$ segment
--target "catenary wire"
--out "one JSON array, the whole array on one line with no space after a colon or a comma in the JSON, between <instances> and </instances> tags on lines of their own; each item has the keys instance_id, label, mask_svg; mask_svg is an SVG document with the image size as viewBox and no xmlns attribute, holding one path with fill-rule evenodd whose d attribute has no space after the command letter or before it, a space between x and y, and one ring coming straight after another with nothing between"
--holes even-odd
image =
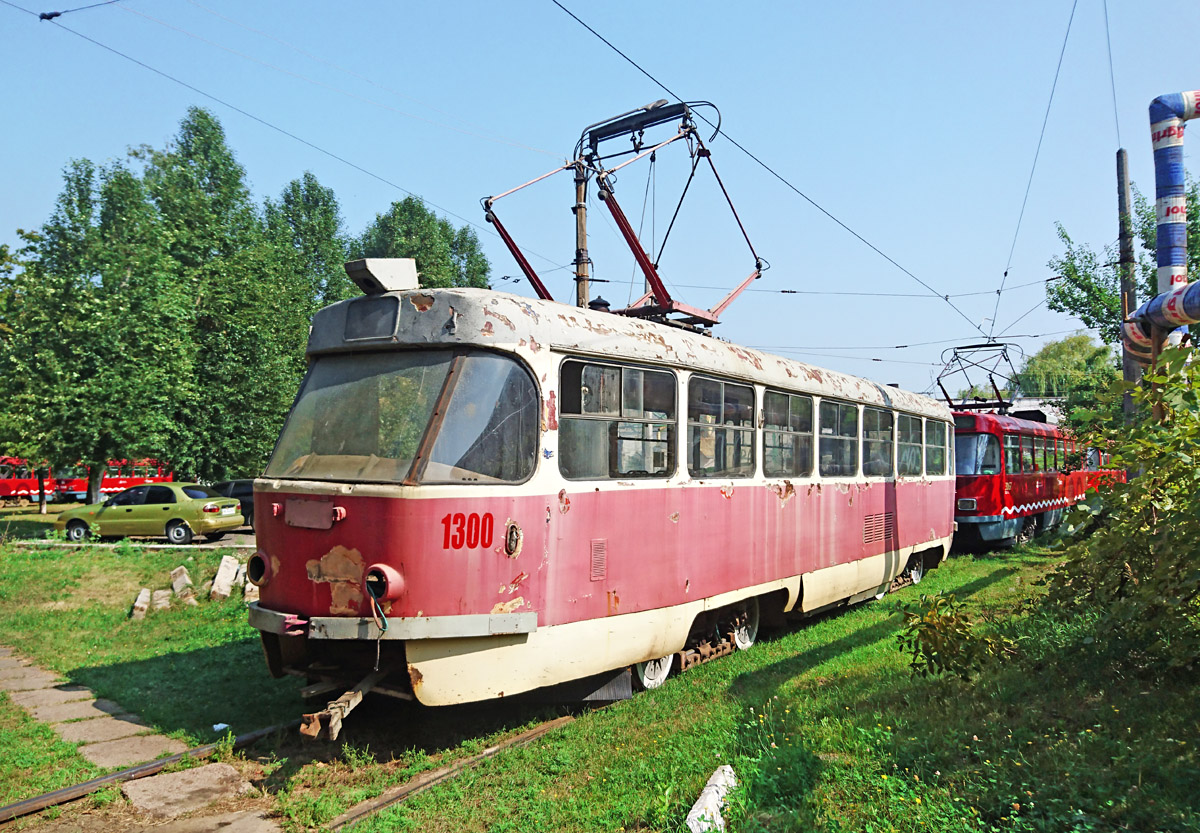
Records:
<instances>
[{"instance_id":1,"label":"catenary wire","mask_svg":"<svg viewBox=\"0 0 1200 833\"><path fill-rule=\"evenodd\" d=\"M923 280L895 260L823 207L723 130L722 134L734 146L770 174L828 218L898 269L924 287L935 296L940 297L961 317L982 334L986 336L981 327L949 300L948 296L939 292ZM570 10L558 0L550 1L609 47L660 88L678 101L683 102L681 97L656 78ZM717 127L701 113L695 114L712 127Z\"/></svg>"},{"instance_id":2,"label":"catenary wire","mask_svg":"<svg viewBox=\"0 0 1200 833\"><path fill-rule=\"evenodd\" d=\"M1009 255L1004 271L1000 288L997 292L991 324L987 335L990 340L994 332L999 305L1011 265L1029 195L1031 188L1055 93L1078 1L1074 0L1057 64L1053 82L1033 160Z\"/></svg>"},{"instance_id":3,"label":"catenary wire","mask_svg":"<svg viewBox=\"0 0 1200 833\"><path fill-rule=\"evenodd\" d=\"M123 58L149 71L236 112L260 124L399 191L404 194L421 200L426 204L479 230L493 236L498 236L493 230L468 219L404 188L404 187L337 154L311 142L267 120L157 68L73 29L56 20L51 20L59 28L111 53ZM552 271L559 271L570 266L555 264L554 260L529 248L530 253L555 266ZM8 0L0 0L2 4L39 18L38 13L22 7Z\"/></svg>"},{"instance_id":4,"label":"catenary wire","mask_svg":"<svg viewBox=\"0 0 1200 833\"><path fill-rule=\"evenodd\" d=\"M1107 0L1103 0L1103 4L1107 50L1113 106L1114 122L1118 147L1122 147L1119 123L1115 78L1112 55L1110 27L1108 13Z\"/></svg>"},{"instance_id":5,"label":"catenary wire","mask_svg":"<svg viewBox=\"0 0 1200 833\"><path fill-rule=\"evenodd\" d=\"M927 346L949 344L959 344L968 339L960 337L952 339L946 339L924 342L916 342L911 344L866 346L854 345L824 346L825 345L778 346L746 345L753 349L777 352L787 350L879 350L904 349ZM1076 328L1068 330L1040 333L1008 335L1008 339L1025 338L1040 338L1077 332L1080 328Z\"/></svg>"},{"instance_id":6,"label":"catenary wire","mask_svg":"<svg viewBox=\"0 0 1200 833\"><path fill-rule=\"evenodd\" d=\"M86 10L121 2L121 0L103 0L103 2L99 2L75 8L38 14L39 19L48 20L70 13Z\"/></svg>"}]
</instances>

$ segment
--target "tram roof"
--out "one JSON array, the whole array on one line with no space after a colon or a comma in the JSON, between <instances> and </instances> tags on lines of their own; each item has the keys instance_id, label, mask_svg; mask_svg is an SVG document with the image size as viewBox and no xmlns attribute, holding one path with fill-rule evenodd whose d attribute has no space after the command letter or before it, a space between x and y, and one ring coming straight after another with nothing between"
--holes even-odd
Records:
<instances>
[{"instance_id":1,"label":"tram roof","mask_svg":"<svg viewBox=\"0 0 1200 833\"><path fill-rule=\"evenodd\" d=\"M957 427L961 430L971 430L990 433L1020 433L1043 436L1065 437L1067 435L1058 426L1048 423L1024 419L1001 414L955 411L954 416Z\"/></svg>"},{"instance_id":2,"label":"tram roof","mask_svg":"<svg viewBox=\"0 0 1200 833\"><path fill-rule=\"evenodd\" d=\"M343 301L319 311L314 318L307 349L309 357L330 353L435 345L465 345L514 351L530 360L542 350L646 363L750 381L786 390L842 398L950 420L950 409L938 400L850 375L767 353L687 330L641 319L484 289L449 288L398 291ZM361 317L354 305L366 303L398 309L398 323L380 336L348 338L347 323ZM379 300L394 297L397 303Z\"/></svg>"}]
</instances>

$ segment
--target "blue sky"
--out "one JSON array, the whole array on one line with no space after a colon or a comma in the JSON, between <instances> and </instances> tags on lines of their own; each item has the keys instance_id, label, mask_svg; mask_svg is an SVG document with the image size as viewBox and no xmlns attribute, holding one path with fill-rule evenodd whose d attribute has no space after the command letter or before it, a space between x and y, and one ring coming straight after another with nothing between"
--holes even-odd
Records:
<instances>
[{"instance_id":1,"label":"blue sky","mask_svg":"<svg viewBox=\"0 0 1200 833\"><path fill-rule=\"evenodd\" d=\"M1119 130L1137 186L1154 197L1147 105L1156 95L1200 87L1200 68L1184 33L1200 31L1200 3L1108 1L1117 111L1112 102L1103 0L1079 0L1019 235L1014 236L1073 0L1004 3L616 2L562 2L679 96L717 104L725 131L802 192L941 294L990 293L951 298L966 318L829 219L720 136L709 147L755 247L773 268L724 314L716 332L727 339L916 390L928 389L946 346L980 339L973 323L1000 333L1043 299L1048 259L1061 252L1055 222L1096 249L1116 240L1115 154ZM191 0L124 0L42 22L29 13L73 8L34 0L5 0L0 16L7 124L0 142L0 242L15 243L15 229L37 227L49 216L68 159L119 160L130 146L167 143L190 104L206 106L218 115L260 201L308 169L335 191L352 234L407 191L419 195L455 222L476 223L498 287L531 295L526 284L499 279L520 272L483 221L479 202L564 162L585 125L668 95L550 1L420 3ZM698 177L662 260L662 273L682 301L709 307L754 265L710 177ZM502 216L557 299L573 299L569 268L574 248L571 179L562 174L498 204ZM615 191L630 218L660 241L684 180L683 156L662 154L650 192L645 166L623 171ZM603 210L593 202L591 250L601 295L623 304L642 281ZM1082 325L1042 306L1010 329L1027 352ZM67 31L67 27L303 139L305 144ZM779 291L868 293L864 296L783 294ZM1009 287L992 314L1006 265Z\"/></svg>"}]
</instances>

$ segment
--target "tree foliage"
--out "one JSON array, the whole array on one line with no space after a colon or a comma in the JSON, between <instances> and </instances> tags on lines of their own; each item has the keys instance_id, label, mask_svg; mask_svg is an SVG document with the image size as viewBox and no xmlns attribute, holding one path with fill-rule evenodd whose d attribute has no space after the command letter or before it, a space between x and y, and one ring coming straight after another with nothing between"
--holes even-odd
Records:
<instances>
[{"instance_id":1,"label":"tree foliage","mask_svg":"<svg viewBox=\"0 0 1200 833\"><path fill-rule=\"evenodd\" d=\"M307 171L259 208L219 121L207 110L190 108L174 140L163 148L137 147L126 161L100 167L84 159L68 164L53 215L36 232L22 233L25 246L17 253L0 248L0 395L7 405L0 414L0 450L57 465L87 464L96 488L107 460L153 457L169 462L180 476L214 480L262 471L305 369L304 354L310 318L322 306L358 294L341 267L353 247L361 257L416 257L427 286L485 286L489 268L473 232L436 217L415 197L393 204L353 245L346 236L336 195Z\"/></svg>"},{"instance_id":2,"label":"tree foliage","mask_svg":"<svg viewBox=\"0 0 1200 833\"><path fill-rule=\"evenodd\" d=\"M1121 321L1119 248L1114 242L1097 252L1087 245L1074 242L1064 227L1059 224L1058 235L1065 248L1064 253L1051 259L1048 265L1061 278L1047 283L1047 305L1052 310L1068 313L1080 319L1088 328L1098 330L1104 344L1119 344L1121 339ZM1155 255L1157 218L1154 204L1134 188L1134 204L1131 217L1135 239L1140 245L1135 268L1135 277L1139 305L1158 294ZM1189 179L1186 192L1188 207L1188 264L1190 273L1200 271L1200 185Z\"/></svg>"},{"instance_id":3,"label":"tree foliage","mask_svg":"<svg viewBox=\"0 0 1200 833\"><path fill-rule=\"evenodd\" d=\"M1099 611L1097 637L1116 643L1144 661L1186 666L1200 657L1200 487L1200 366L1188 360L1191 351L1176 348L1163 352L1156 370L1148 374L1142 386L1130 386L1141 415L1130 427L1117 424L1086 438L1089 445L1113 448L1113 466L1141 471L1130 483L1115 485L1102 495L1093 494L1068 519L1073 542L1066 548L1067 562L1052 576L1048 604L1072 615L1081 605ZM1149 417L1155 402L1167 413L1163 423Z\"/></svg>"}]
</instances>

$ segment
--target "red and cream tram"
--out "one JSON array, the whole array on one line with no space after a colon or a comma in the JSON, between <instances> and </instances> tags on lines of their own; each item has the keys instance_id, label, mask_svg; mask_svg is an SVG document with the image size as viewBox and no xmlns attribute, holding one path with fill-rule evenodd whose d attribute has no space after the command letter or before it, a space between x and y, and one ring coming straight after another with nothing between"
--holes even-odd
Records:
<instances>
[{"instance_id":1,"label":"red and cream tram","mask_svg":"<svg viewBox=\"0 0 1200 833\"><path fill-rule=\"evenodd\" d=\"M352 683L378 667L384 691L435 706L500 697L633 666L642 686L661 684L674 663L750 645L762 617L812 611L881 594L906 569L917 577L946 557L953 532L952 412L937 400L763 353L662 324L480 289L416 289L414 283L324 308L314 319L307 351L310 367L265 474L255 485L258 548L247 568L261 595L249 619L261 631L270 671Z\"/></svg>"},{"instance_id":2,"label":"red and cream tram","mask_svg":"<svg viewBox=\"0 0 1200 833\"><path fill-rule=\"evenodd\" d=\"M1060 523L1066 510L1102 484L1125 480L1124 472L1108 469L1107 455L1092 449L1077 448L1074 439L1053 425L996 414L955 412L956 502L955 518L959 543L966 546L1027 541L1043 529L1051 528Z\"/></svg>"}]
</instances>

